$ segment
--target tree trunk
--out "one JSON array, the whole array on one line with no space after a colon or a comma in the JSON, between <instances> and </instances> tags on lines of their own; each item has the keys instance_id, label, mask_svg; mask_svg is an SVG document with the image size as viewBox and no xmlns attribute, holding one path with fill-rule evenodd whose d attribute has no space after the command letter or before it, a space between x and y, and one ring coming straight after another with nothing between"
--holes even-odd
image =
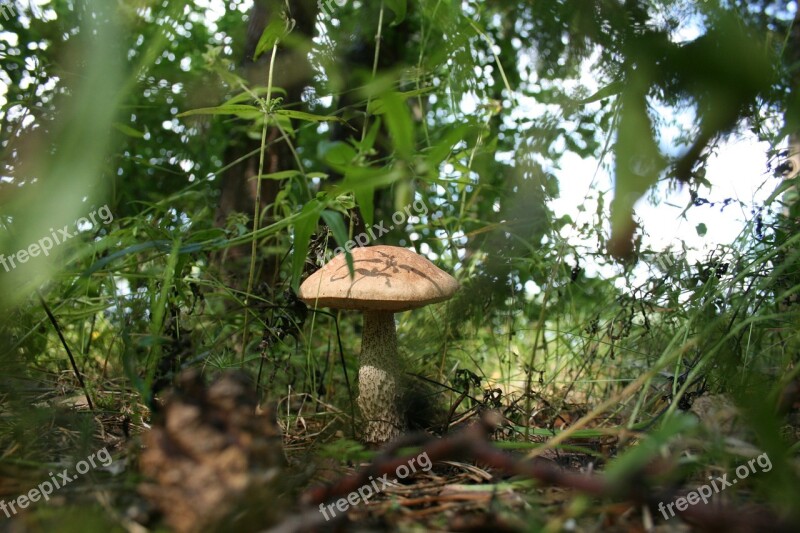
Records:
<instances>
[{"instance_id":1,"label":"tree trunk","mask_svg":"<svg viewBox=\"0 0 800 533\"><path fill-rule=\"evenodd\" d=\"M776 244L780 245L793 236L800 228L800 196L796 184L785 191L782 197L783 208L776 233ZM789 137L787 155L778 168L778 171L784 180L796 179L800 173L800 131L794 131ZM785 250L776 257L776 264L790 262L795 264L784 270L778 285L777 292L783 292L797 285L800 280L795 267L799 259L800 250L795 247ZM786 49L790 64L796 65L800 60L800 10L795 17ZM792 82L792 92L800 90L800 72L795 71ZM792 301L788 298L779 303L779 309L787 310L792 303L796 304L796 300ZM784 119L788 123L797 123L797 119L787 114ZM788 105L788 113L797 112L796 106Z\"/></svg>"},{"instance_id":2,"label":"tree trunk","mask_svg":"<svg viewBox=\"0 0 800 533\"><path fill-rule=\"evenodd\" d=\"M237 130L231 135L225 158L225 166L242 159L225 171L221 180L221 195L215 218L217 227L225 227L228 217L236 212L248 214L252 225L256 194L257 182L254 178L258 175L260 141L249 138L244 130ZM246 43L239 74L246 79L250 87L266 86L268 82L270 52L265 53L255 62L253 58L260 37L272 18L281 16L286 5L285 0L256 0L251 11ZM284 105L292 105L297 110L303 89L312 83L312 71L304 53L279 45L276 57L273 78L273 86L285 89ZM237 289L245 290L247 283L251 246L247 244L225 249L217 259L225 281ZM270 173L295 168L295 162L286 143L280 140L281 134L277 128L269 128L263 173ZM292 33L310 41L313 36L315 20L317 16L317 4L310 0L298 0L290 3L292 11L290 15L296 22ZM257 283L266 282L271 288L275 284L280 258L273 256L260 260ZM263 180L261 189L260 204L262 211L272 204L284 183L273 180ZM271 217L268 212L261 219L268 223Z\"/></svg>"},{"instance_id":3,"label":"tree trunk","mask_svg":"<svg viewBox=\"0 0 800 533\"><path fill-rule=\"evenodd\" d=\"M788 180L795 178L800 172L800 131L795 131L790 136L787 156L780 166L783 179ZM800 11L799 9L792 24L791 31L785 52L790 60L789 63L796 65L800 62ZM794 186L784 194L785 209L783 214L790 219L797 219L798 192ZM800 71L795 70L792 81L793 91L800 90ZM785 116L786 123L797 122L794 117ZM791 105L788 112L797 112Z\"/></svg>"}]
</instances>

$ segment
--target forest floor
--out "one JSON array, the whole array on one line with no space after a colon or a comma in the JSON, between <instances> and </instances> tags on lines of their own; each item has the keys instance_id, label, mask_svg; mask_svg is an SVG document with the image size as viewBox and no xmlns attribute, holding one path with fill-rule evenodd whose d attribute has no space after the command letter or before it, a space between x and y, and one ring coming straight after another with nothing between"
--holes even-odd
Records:
<instances>
[{"instance_id":1,"label":"forest floor","mask_svg":"<svg viewBox=\"0 0 800 533\"><path fill-rule=\"evenodd\" d=\"M641 454L623 469L604 472L609 460L652 440L658 441L656 426L634 430L622 428L619 421L594 419L553 447L545 444L586 418L587 406L576 404L549 414L550 429L535 422L527 432L497 410L478 405L464 410L436 435L423 431L409 433L379 450L367 450L352 437L349 416L334 407L305 394L293 394L270 409L261 409L247 377L237 372L222 373L207 386L198 371L180 375L176 389L165 393L152 412L145 404L126 405L121 399L136 396L114 381L95 391L92 410L80 390L70 389L67 375L51 375L58 387L48 387L46 380L31 385L27 420L14 413L21 399L2 399L0 422L6 434L0 450L0 531L206 531L235 529L245 531L668 531L707 530L748 531L768 527L792 532L797 524L757 501L735 501L716 491L709 502L672 508L677 516L669 517L657 504L673 502L704 483L703 478L681 474L680 463L702 444L693 437L667 445L657 442L658 453ZM736 408L721 396L698 397L688 415L717 432L729 432L724 441L752 458L757 453L736 430ZM800 440L797 420L787 419L786 438ZM62 480L44 499L35 494Z\"/></svg>"}]
</instances>

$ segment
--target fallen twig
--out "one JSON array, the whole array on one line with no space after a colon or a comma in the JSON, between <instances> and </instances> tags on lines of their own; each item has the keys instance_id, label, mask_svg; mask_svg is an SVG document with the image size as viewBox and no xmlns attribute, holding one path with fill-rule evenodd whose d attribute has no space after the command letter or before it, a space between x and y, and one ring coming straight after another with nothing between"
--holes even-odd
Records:
<instances>
[{"instance_id":1,"label":"fallen twig","mask_svg":"<svg viewBox=\"0 0 800 533\"><path fill-rule=\"evenodd\" d=\"M609 482L604 476L596 474L576 474L565 471L550 461L541 458L519 459L494 447L488 440L488 436L496 430L502 418L498 412L486 412L478 422L459 432L445 438L437 439L428 438L420 453L426 453L431 461L460 460L467 458L508 475L523 476L547 485L571 489L600 498L620 499L647 506L656 516L659 502L673 501L682 494L675 491L655 492L649 489L644 472L631 477L631 482L625 484ZM685 521L703 531L741 531L766 530L790 533L800 530L800 524L777 516L766 507L753 505L744 507L710 503L706 505L693 505L675 513ZM301 496L301 504L312 506L328 503L344 497L370 482L370 478L395 473L399 466L407 464L413 456L395 457L390 452L423 440L421 434L413 434L400 439L365 468L352 475L345 477L333 485L312 487ZM338 515L336 520L326 522L319 511L315 508L282 524L272 531L289 532L335 528L337 523L347 512Z\"/></svg>"}]
</instances>

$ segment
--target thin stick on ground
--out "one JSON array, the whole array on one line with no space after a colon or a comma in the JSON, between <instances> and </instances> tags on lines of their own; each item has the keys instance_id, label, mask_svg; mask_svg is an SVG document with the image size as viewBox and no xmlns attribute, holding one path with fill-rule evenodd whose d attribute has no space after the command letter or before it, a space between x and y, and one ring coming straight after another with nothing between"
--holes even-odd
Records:
<instances>
[{"instance_id":1,"label":"thin stick on ground","mask_svg":"<svg viewBox=\"0 0 800 533\"><path fill-rule=\"evenodd\" d=\"M74 373L84 393L89 409L94 411L93 403L91 399L87 388L79 371L73 355L68 345L57 320L39 291L37 291L38 298L50 321L58 335L61 342L67 354Z\"/></svg>"}]
</instances>

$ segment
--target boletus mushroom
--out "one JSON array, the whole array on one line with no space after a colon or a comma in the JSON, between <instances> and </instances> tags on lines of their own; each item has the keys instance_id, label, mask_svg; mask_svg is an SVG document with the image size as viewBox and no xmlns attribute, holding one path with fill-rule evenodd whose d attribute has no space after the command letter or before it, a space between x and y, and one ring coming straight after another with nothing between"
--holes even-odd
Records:
<instances>
[{"instance_id":1,"label":"boletus mushroom","mask_svg":"<svg viewBox=\"0 0 800 533\"><path fill-rule=\"evenodd\" d=\"M458 282L427 259L407 249L393 246L380 245L352 249L354 276L350 275L345 254L339 254L303 282L299 289L299 298L311 306L361 310L364 316L358 383L359 392L357 403L365 423L361 437L366 443L383 443L399 435L405 428L405 416L401 408L401 366L398 357L394 313L413 309L449 299L458 288Z\"/></svg>"}]
</instances>

